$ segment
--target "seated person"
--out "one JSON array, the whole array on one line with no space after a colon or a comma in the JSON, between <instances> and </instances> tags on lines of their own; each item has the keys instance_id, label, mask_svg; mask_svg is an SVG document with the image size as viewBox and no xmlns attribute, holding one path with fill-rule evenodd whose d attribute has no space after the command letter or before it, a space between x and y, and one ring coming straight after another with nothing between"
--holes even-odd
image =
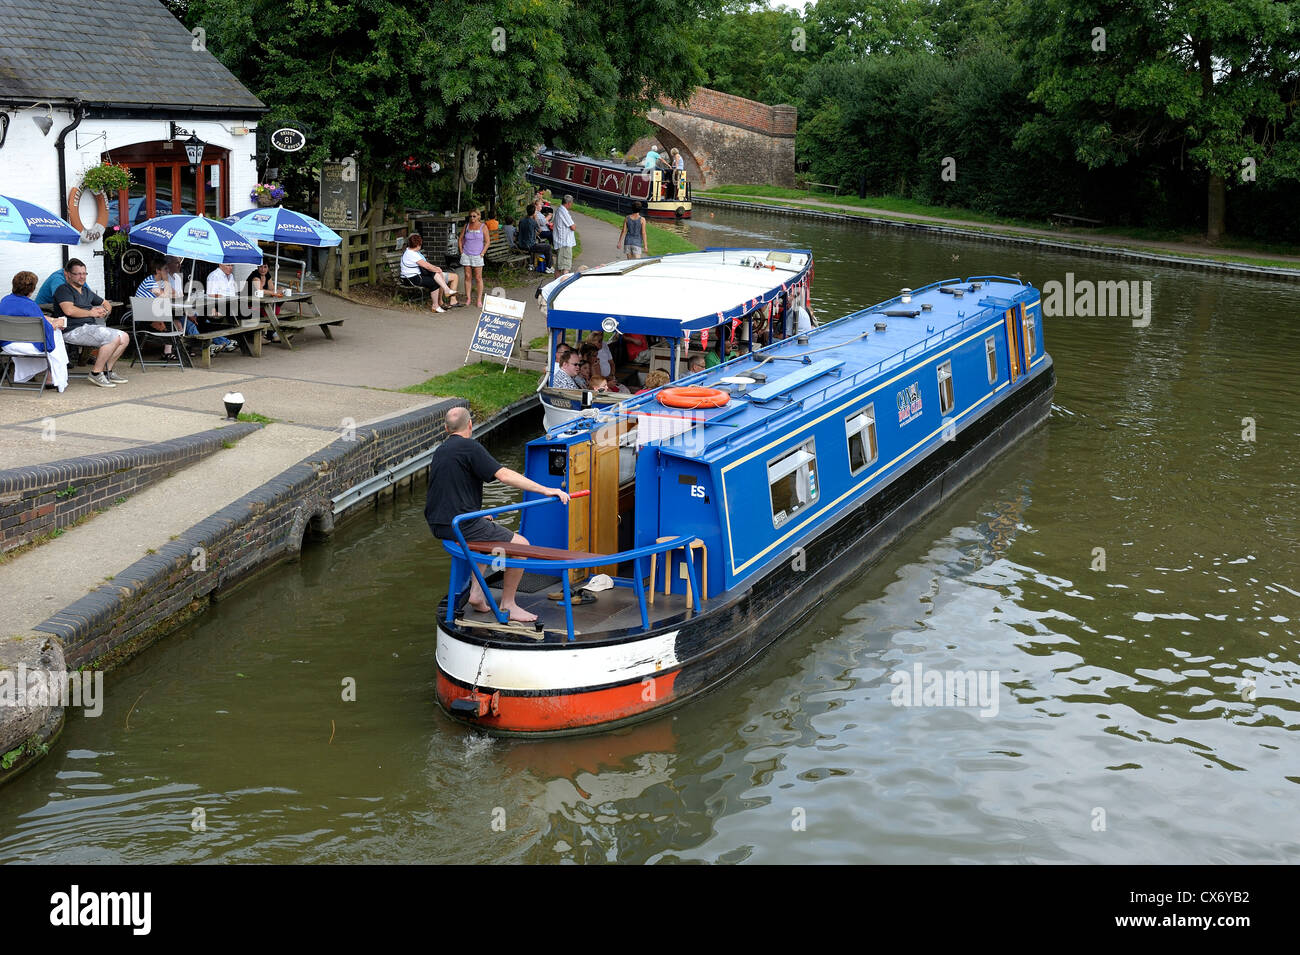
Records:
<instances>
[{"instance_id":1,"label":"seated person","mask_svg":"<svg viewBox=\"0 0 1300 955\"><path fill-rule=\"evenodd\" d=\"M158 258L152 262L152 270L139 285L135 293L136 297L174 298L174 289L171 283L169 269L165 258ZM188 319L174 318L172 324L177 331L183 329L188 335L198 335L198 327ZM169 341L164 347L163 357L168 360L175 355L172 343ZM159 321L150 323L150 327L157 331L166 331L167 323Z\"/></svg>"},{"instance_id":2,"label":"seated person","mask_svg":"<svg viewBox=\"0 0 1300 955\"><path fill-rule=\"evenodd\" d=\"M16 342L0 341L0 350L13 358L13 381L17 383L27 381L49 369L50 379L60 393L65 390L68 382L68 360L61 330L67 325L67 319L61 316L46 318L31 298L37 287L37 275L29 271L19 271L12 280L12 293L0 300L0 315L42 318L45 338L43 342Z\"/></svg>"},{"instance_id":3,"label":"seated person","mask_svg":"<svg viewBox=\"0 0 1300 955\"><path fill-rule=\"evenodd\" d=\"M65 268L59 268L50 274L40 286L35 299L35 305L40 306L53 305L55 293L59 287L70 281L70 277L66 274Z\"/></svg>"},{"instance_id":4,"label":"seated person","mask_svg":"<svg viewBox=\"0 0 1300 955\"><path fill-rule=\"evenodd\" d=\"M261 298L274 297L278 294L271 275L269 264L264 261L257 266L248 276L245 285L245 293L251 302ZM268 311L273 311L274 315L279 316L281 311L281 304L272 305L264 302L260 306L263 318ZM264 332L265 341L279 342L279 337L272 327Z\"/></svg>"},{"instance_id":5,"label":"seated person","mask_svg":"<svg viewBox=\"0 0 1300 955\"><path fill-rule=\"evenodd\" d=\"M442 313L446 311L441 305L441 296L444 291L448 294L448 307L460 307L456 301L459 276L453 272L446 272L442 269L429 263L422 253L422 236L418 233L412 233L408 236L406 249L402 255L400 269L401 278L413 284L430 290L431 312Z\"/></svg>"},{"instance_id":6,"label":"seated person","mask_svg":"<svg viewBox=\"0 0 1300 955\"><path fill-rule=\"evenodd\" d=\"M554 273L554 250L550 243L541 239L539 235L539 228L535 214L535 206L530 204L526 209L526 214L519 224L517 239L520 250L544 257L544 266L547 273Z\"/></svg>"},{"instance_id":7,"label":"seated person","mask_svg":"<svg viewBox=\"0 0 1300 955\"><path fill-rule=\"evenodd\" d=\"M649 361L647 337L643 335L630 334L621 336L627 355L628 361L643 364Z\"/></svg>"},{"instance_id":8,"label":"seated person","mask_svg":"<svg viewBox=\"0 0 1300 955\"><path fill-rule=\"evenodd\" d=\"M597 393L608 394L628 394L629 392L615 380L610 380L598 373L594 373L589 383L589 390Z\"/></svg>"},{"instance_id":9,"label":"seated person","mask_svg":"<svg viewBox=\"0 0 1300 955\"><path fill-rule=\"evenodd\" d=\"M220 263L217 268L208 274L206 281L206 297L214 302L216 313L229 315L229 308L239 296L239 286L233 275L234 264ZM236 351L237 347L232 340L224 337L213 338L210 353ZM205 321L203 325L206 332L218 326L214 323Z\"/></svg>"},{"instance_id":10,"label":"seated person","mask_svg":"<svg viewBox=\"0 0 1300 955\"><path fill-rule=\"evenodd\" d=\"M576 378L581 360L578 352L569 349L562 359L557 358L558 366L552 377L552 387L561 388L569 388L583 390L584 386L579 384Z\"/></svg>"},{"instance_id":11,"label":"seated person","mask_svg":"<svg viewBox=\"0 0 1300 955\"><path fill-rule=\"evenodd\" d=\"M645 382L645 387L636 393L641 394L653 390L669 383L670 379L668 373L660 369L656 369L647 374Z\"/></svg>"},{"instance_id":12,"label":"seated person","mask_svg":"<svg viewBox=\"0 0 1300 955\"><path fill-rule=\"evenodd\" d=\"M500 229L504 235L509 248L515 250L519 249L517 243L518 231L513 217L506 217ZM488 225L491 226L491 220Z\"/></svg>"},{"instance_id":13,"label":"seated person","mask_svg":"<svg viewBox=\"0 0 1300 955\"><path fill-rule=\"evenodd\" d=\"M593 369L598 370L601 375L607 378L614 377L615 371L612 353L605 342L603 329L589 333L584 344L584 351L587 344L591 345L597 354Z\"/></svg>"},{"instance_id":14,"label":"seated person","mask_svg":"<svg viewBox=\"0 0 1300 955\"><path fill-rule=\"evenodd\" d=\"M65 268L69 281L58 288L54 298L55 310L67 320L63 333L63 339L66 344L95 348L95 360L87 379L98 387L111 388L128 381L114 371L114 366L131 341L127 333L98 324L96 320L107 317L111 310L98 295L85 284L88 273L85 263L78 259L70 259Z\"/></svg>"},{"instance_id":15,"label":"seated person","mask_svg":"<svg viewBox=\"0 0 1300 955\"><path fill-rule=\"evenodd\" d=\"M704 371L707 366L707 360L705 354L698 353L691 356L688 362L688 374L694 374Z\"/></svg>"}]
</instances>

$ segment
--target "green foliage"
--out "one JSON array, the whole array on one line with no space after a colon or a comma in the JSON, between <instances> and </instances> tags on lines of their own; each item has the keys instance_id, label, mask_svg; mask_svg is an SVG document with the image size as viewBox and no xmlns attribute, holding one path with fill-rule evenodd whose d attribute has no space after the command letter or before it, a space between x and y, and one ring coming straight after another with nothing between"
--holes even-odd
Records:
<instances>
[{"instance_id":1,"label":"green foliage","mask_svg":"<svg viewBox=\"0 0 1300 955\"><path fill-rule=\"evenodd\" d=\"M68 499L75 496L80 490L80 488L76 486L70 486L59 491L55 492L55 497L59 499Z\"/></svg>"},{"instance_id":2,"label":"green foliage","mask_svg":"<svg viewBox=\"0 0 1300 955\"><path fill-rule=\"evenodd\" d=\"M237 420L243 422L250 422L264 424L274 423L276 419L271 418L254 412L240 412L237 417Z\"/></svg>"},{"instance_id":3,"label":"green foliage","mask_svg":"<svg viewBox=\"0 0 1300 955\"><path fill-rule=\"evenodd\" d=\"M1157 187L1197 175L1206 191L1209 236L1222 232L1224 189L1232 184L1245 189L1242 160L1253 159L1257 182L1270 189L1300 179L1300 138L1293 116L1300 88L1300 3L1265 0L1186 0L1172 5L1159 0L1095 3L1090 0L1045 0L1022 7L1023 56L1036 72L1030 99L1046 110L1023 127L1019 141L1044 140L1067 143L1078 160L1090 167L1126 166L1130 178L1153 178Z\"/></svg>"},{"instance_id":4,"label":"green foliage","mask_svg":"<svg viewBox=\"0 0 1300 955\"><path fill-rule=\"evenodd\" d=\"M496 178L508 178L538 142L569 148L594 148L612 129L621 103L645 106L661 97L684 98L703 76L690 24L722 0L583 0L355 0L204 0L198 19L207 30L209 49L272 109L262 125L290 117L311 125L308 147L281 162L307 171L326 159L353 155L376 195L403 179L402 161L413 155L420 163L439 162L450 182L459 146L471 143L481 151L480 193ZM195 19L193 2L187 20Z\"/></svg>"},{"instance_id":5,"label":"green foliage","mask_svg":"<svg viewBox=\"0 0 1300 955\"><path fill-rule=\"evenodd\" d=\"M0 759L0 769L9 770L15 763L22 754L24 748L22 745L4 754Z\"/></svg>"},{"instance_id":6,"label":"green foliage","mask_svg":"<svg viewBox=\"0 0 1300 955\"><path fill-rule=\"evenodd\" d=\"M646 219L646 232L652 256L683 252L700 251L699 247L690 242L673 230ZM621 228L625 216L611 211L575 204L574 211L606 222Z\"/></svg>"}]
</instances>

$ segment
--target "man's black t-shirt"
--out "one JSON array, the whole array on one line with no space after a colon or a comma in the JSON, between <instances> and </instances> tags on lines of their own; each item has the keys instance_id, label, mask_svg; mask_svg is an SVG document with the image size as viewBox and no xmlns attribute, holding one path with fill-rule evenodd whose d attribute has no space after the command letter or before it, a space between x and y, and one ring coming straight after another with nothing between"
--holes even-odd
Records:
<instances>
[{"instance_id":1,"label":"man's black t-shirt","mask_svg":"<svg viewBox=\"0 0 1300 955\"><path fill-rule=\"evenodd\" d=\"M453 519L461 514L481 509L483 483L495 480L495 475L503 466L476 441L453 433L432 455L429 476L429 486L425 511L426 520L435 536L450 536L450 525Z\"/></svg>"},{"instance_id":2,"label":"man's black t-shirt","mask_svg":"<svg viewBox=\"0 0 1300 955\"><path fill-rule=\"evenodd\" d=\"M64 315L63 310L58 306L64 303L68 303L79 309L84 309L88 310L101 304L104 300L84 284L79 291L69 283L65 283L56 290L54 298L56 315ZM69 317L67 319L66 329L71 330L83 325L96 323L95 318L85 317Z\"/></svg>"}]
</instances>

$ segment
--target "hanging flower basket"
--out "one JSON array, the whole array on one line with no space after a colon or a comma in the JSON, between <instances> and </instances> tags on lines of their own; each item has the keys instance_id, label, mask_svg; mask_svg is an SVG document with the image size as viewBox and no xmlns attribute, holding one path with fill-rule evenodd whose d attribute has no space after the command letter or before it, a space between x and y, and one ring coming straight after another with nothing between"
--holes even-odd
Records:
<instances>
[{"instance_id":1,"label":"hanging flower basket","mask_svg":"<svg viewBox=\"0 0 1300 955\"><path fill-rule=\"evenodd\" d=\"M278 183L264 184L258 183L250 194L250 200L255 202L259 207L270 207L282 202L286 195L286 191Z\"/></svg>"},{"instance_id":2,"label":"hanging flower basket","mask_svg":"<svg viewBox=\"0 0 1300 955\"><path fill-rule=\"evenodd\" d=\"M129 171L126 167L112 163L104 163L88 169L83 175L81 184L83 189L88 190L97 195L114 194L127 189L134 183Z\"/></svg>"}]
</instances>

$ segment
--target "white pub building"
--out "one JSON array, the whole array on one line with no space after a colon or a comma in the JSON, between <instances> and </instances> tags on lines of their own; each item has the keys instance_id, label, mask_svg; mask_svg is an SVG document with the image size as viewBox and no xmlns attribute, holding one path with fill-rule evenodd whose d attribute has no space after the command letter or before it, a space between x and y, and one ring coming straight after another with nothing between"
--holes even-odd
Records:
<instances>
[{"instance_id":1,"label":"white pub building","mask_svg":"<svg viewBox=\"0 0 1300 955\"><path fill-rule=\"evenodd\" d=\"M0 0L0 193L46 206L82 228L82 244L71 247L0 242L0 295L7 294L14 272L29 269L42 280L71 256L87 262L90 286L106 296L129 281L110 275L121 249L111 247L106 258L103 233L113 226L129 227L161 214L197 213L218 219L256 204L248 197L257 181L256 122L266 109L209 51L202 33L192 34L157 0ZM133 181L129 188L99 195L79 188L86 170L108 162L127 167Z\"/></svg>"}]
</instances>

